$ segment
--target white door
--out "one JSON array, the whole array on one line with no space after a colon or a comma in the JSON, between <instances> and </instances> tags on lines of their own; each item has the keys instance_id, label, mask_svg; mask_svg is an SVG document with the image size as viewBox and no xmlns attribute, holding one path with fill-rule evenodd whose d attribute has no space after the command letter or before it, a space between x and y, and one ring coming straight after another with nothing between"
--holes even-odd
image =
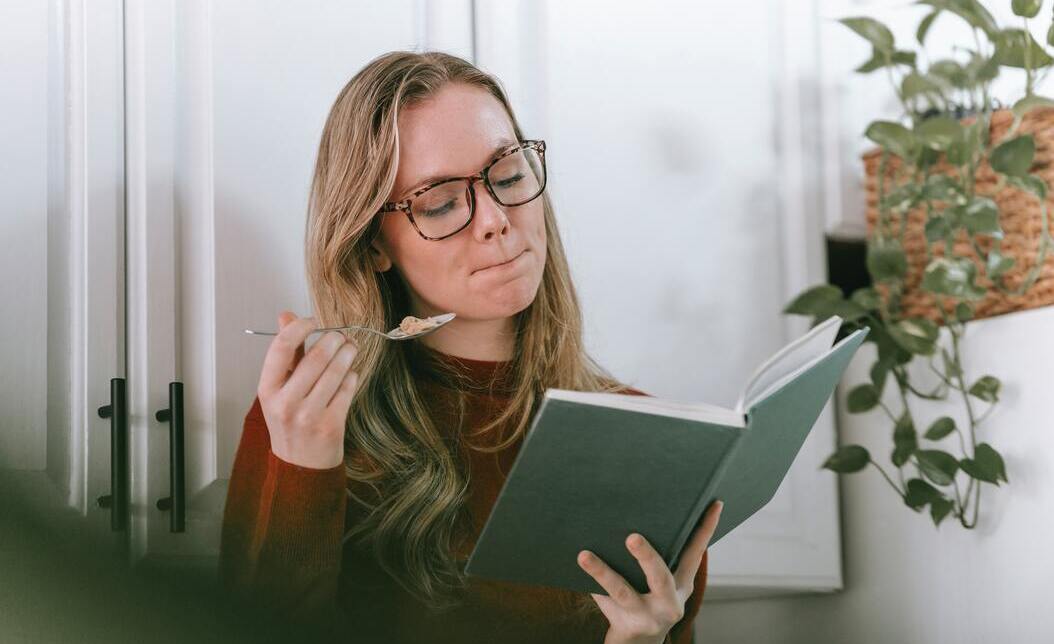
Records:
<instances>
[{"instance_id":1,"label":"white door","mask_svg":"<svg viewBox=\"0 0 1054 644\"><path fill-rule=\"evenodd\" d=\"M128 533L126 436L119 400L111 401L111 381L125 384L124 345L124 185L122 40L120 2L102 0L87 11L83 2L5 3L0 8L0 78L4 79L4 118L0 120L3 162L0 172L0 231L4 252L0 254L0 288L6 304L0 325L0 467L13 488L3 493L54 511L71 507L97 543L112 545L111 555L123 552ZM118 412L102 418L99 411L113 402Z\"/></svg>"},{"instance_id":2,"label":"white door","mask_svg":"<svg viewBox=\"0 0 1054 644\"><path fill-rule=\"evenodd\" d=\"M215 566L226 487L246 412L254 397L268 337L245 335L243 329L277 329L277 314L286 307L302 315L310 314L303 265L303 243L308 189L321 130L331 104L345 83L369 60L390 50L438 48L472 59L471 2L337 1L300 3L243 1L162 3L130 0L126 1L129 209L129 377L133 384L130 400L134 449L132 559L157 564ZM156 503L171 495L169 423L156 420L156 412L169 407L169 388L174 381L182 386L184 524L172 525L178 503L161 511Z\"/></svg>"}]
</instances>

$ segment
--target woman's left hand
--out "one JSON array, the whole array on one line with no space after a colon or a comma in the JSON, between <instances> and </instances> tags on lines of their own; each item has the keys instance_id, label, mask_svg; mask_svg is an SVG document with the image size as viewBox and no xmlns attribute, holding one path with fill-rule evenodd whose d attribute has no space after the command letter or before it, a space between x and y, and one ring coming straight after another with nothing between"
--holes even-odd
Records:
<instances>
[{"instance_id":1,"label":"woman's left hand","mask_svg":"<svg viewBox=\"0 0 1054 644\"><path fill-rule=\"evenodd\" d=\"M619 574L593 553L587 550L580 551L578 558L578 564L607 591L608 595L590 593L610 623L604 644L661 644L669 630L683 617L685 603L694 590L694 579L705 551L716 528L723 503L716 501L708 510L704 519L691 538L675 572L671 572L662 558L641 534L633 533L626 539L627 548L639 562L646 576L650 593L640 594Z\"/></svg>"}]
</instances>

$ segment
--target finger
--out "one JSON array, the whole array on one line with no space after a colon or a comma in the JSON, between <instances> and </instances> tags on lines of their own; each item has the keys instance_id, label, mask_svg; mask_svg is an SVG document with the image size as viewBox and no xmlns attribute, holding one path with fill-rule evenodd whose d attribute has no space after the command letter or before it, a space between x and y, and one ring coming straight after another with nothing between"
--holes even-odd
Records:
<instances>
[{"instance_id":1,"label":"finger","mask_svg":"<svg viewBox=\"0 0 1054 644\"><path fill-rule=\"evenodd\" d=\"M623 577L612 569L601 559L593 553L587 550L583 550L578 554L578 564L605 589L611 599L621 606L629 609L634 608L643 601L639 594L626 581Z\"/></svg>"},{"instance_id":2,"label":"finger","mask_svg":"<svg viewBox=\"0 0 1054 644\"><path fill-rule=\"evenodd\" d=\"M693 582L702 559L703 554L709 544L710 540L716 529L723 506L723 501L715 501L708 509L703 520L696 529L679 562L674 575L675 581L678 588L684 588Z\"/></svg>"},{"instance_id":3,"label":"finger","mask_svg":"<svg viewBox=\"0 0 1054 644\"><path fill-rule=\"evenodd\" d=\"M627 548L638 561L646 577L650 592L676 599L676 593L675 581L671 572L663 559L646 538L638 533L633 533L626 540Z\"/></svg>"},{"instance_id":4,"label":"finger","mask_svg":"<svg viewBox=\"0 0 1054 644\"><path fill-rule=\"evenodd\" d=\"M337 413L346 418L352 402L358 389L359 381L359 374L354 370L349 370L345 376L340 386L329 405L330 410Z\"/></svg>"},{"instance_id":5,"label":"finger","mask_svg":"<svg viewBox=\"0 0 1054 644\"><path fill-rule=\"evenodd\" d=\"M325 408L329 406L333 397L342 383L351 366L357 351L357 347L353 342L345 340L338 348L336 352L309 392L305 399L312 408Z\"/></svg>"},{"instance_id":6,"label":"finger","mask_svg":"<svg viewBox=\"0 0 1054 644\"><path fill-rule=\"evenodd\" d=\"M283 311L279 317L279 328L280 330L293 321L297 319L297 317L294 313L287 311ZM295 367L303 357L304 353L304 344L300 344L296 349L292 368L288 369L290 374L295 368Z\"/></svg>"},{"instance_id":7,"label":"finger","mask_svg":"<svg viewBox=\"0 0 1054 644\"><path fill-rule=\"evenodd\" d=\"M273 339L265 357L258 389L263 393L272 394L281 389L288 379L290 371L294 370L298 361L303 354L303 344L306 338L317 326L317 321L314 317L302 318L297 318L293 315L294 319L286 324ZM283 318L279 317L280 325Z\"/></svg>"},{"instance_id":8,"label":"finger","mask_svg":"<svg viewBox=\"0 0 1054 644\"><path fill-rule=\"evenodd\" d=\"M294 400L306 400L315 384L319 381L325 371L334 359L341 347L347 344L347 337L342 333L335 331L327 331L309 348L300 362L282 387L283 395L288 395ZM327 397L314 399L319 408L325 407L328 403L339 384L339 377L333 384L332 389Z\"/></svg>"}]
</instances>

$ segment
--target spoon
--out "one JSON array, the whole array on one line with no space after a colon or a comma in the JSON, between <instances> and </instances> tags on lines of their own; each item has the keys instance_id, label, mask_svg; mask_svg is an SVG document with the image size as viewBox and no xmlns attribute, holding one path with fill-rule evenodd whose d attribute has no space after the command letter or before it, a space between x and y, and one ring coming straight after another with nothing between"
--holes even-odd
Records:
<instances>
[{"instance_id":1,"label":"spoon","mask_svg":"<svg viewBox=\"0 0 1054 644\"><path fill-rule=\"evenodd\" d=\"M356 329L363 330L395 341L413 339L430 333L438 329L457 316L452 312L436 316L432 316L425 319L434 321L435 325L412 334L407 334L398 326L386 333L367 327L354 325L348 326L314 329L309 335L316 333L335 330ZM245 329L246 334L277 336L277 332L260 331Z\"/></svg>"}]
</instances>

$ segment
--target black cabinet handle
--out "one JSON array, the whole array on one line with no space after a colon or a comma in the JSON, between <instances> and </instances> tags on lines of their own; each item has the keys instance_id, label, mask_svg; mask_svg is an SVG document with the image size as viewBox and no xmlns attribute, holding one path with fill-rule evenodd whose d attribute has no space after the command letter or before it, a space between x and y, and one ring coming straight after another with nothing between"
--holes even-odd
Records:
<instances>
[{"instance_id":1,"label":"black cabinet handle","mask_svg":"<svg viewBox=\"0 0 1054 644\"><path fill-rule=\"evenodd\" d=\"M155 505L160 511L170 511L170 531L176 533L185 531L185 483L183 389L183 383L175 381L169 383L169 407L156 412L155 417L159 422L169 422L170 453L170 496L159 499Z\"/></svg>"},{"instance_id":2,"label":"black cabinet handle","mask_svg":"<svg viewBox=\"0 0 1054 644\"><path fill-rule=\"evenodd\" d=\"M110 404L97 408L98 417L110 419L111 467L111 493L97 498L98 507L110 509L112 531L125 531L127 524L128 511L127 422L125 379L121 378L110 378Z\"/></svg>"}]
</instances>

